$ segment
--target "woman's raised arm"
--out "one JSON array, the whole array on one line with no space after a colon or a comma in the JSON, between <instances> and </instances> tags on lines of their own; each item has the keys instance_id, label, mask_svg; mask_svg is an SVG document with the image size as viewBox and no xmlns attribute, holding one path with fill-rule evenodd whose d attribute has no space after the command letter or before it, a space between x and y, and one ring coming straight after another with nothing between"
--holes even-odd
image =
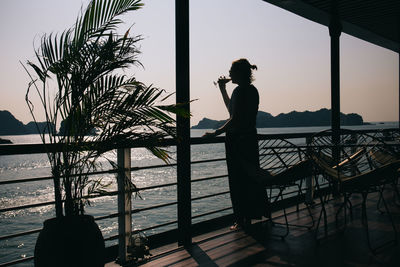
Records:
<instances>
[{"instance_id":1,"label":"woman's raised arm","mask_svg":"<svg viewBox=\"0 0 400 267\"><path fill-rule=\"evenodd\" d=\"M227 93L226 88L226 83L227 83L231 80L223 76L221 76L218 80L218 86L222 95L225 105L229 113L229 109L230 99Z\"/></svg>"}]
</instances>

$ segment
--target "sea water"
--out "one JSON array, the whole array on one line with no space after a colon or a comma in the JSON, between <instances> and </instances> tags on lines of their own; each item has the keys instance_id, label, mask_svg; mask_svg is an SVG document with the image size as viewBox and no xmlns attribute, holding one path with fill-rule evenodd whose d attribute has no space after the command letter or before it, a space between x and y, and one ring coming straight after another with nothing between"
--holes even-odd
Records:
<instances>
[{"instance_id":1,"label":"sea water","mask_svg":"<svg viewBox=\"0 0 400 267\"><path fill-rule=\"evenodd\" d=\"M52 180L13 184L0 186L0 207L5 208L44 202L54 201L54 191ZM50 166L46 154L31 154L27 155L0 156L0 181L50 176ZM0 236L13 234L41 228L45 220L55 216L54 205L0 213ZM19 237L0 240L0 264L13 260L33 256L37 233ZM132 172L132 181L138 188L176 182L176 167L167 167L141 170ZM177 220L177 210L176 205L132 214L133 229L141 229ZM177 200L176 185L143 191L132 202L133 209L139 209L167 203L171 203ZM225 194L209 198L198 200L192 202L192 216L230 207L231 205L229 194ZM106 196L99 198L92 199L86 209L86 213L97 217L117 213L117 196ZM228 191L228 181L226 177L221 179L209 180L192 184L192 198ZM226 175L227 171L225 161L208 163L193 164L191 168L192 180L213 176ZM206 144L204 145L192 145L191 150L191 160L195 161L216 158L225 158L224 144ZM132 165L137 167L164 164L143 147L131 150ZM328 127L291 127L289 128L270 128L258 129L258 133L263 134L294 133L318 132ZM116 235L118 231L117 218L97 221L105 238ZM41 143L39 135L22 135L18 136L2 136L2 138L9 139L15 144L24 144ZM370 125L347 127L353 129L369 129L392 128L398 127L398 123L374 123ZM112 182L111 186L106 190L116 191L115 174L108 174L93 178L102 178L105 183ZM116 152L109 152L100 161L105 169L110 168L108 160L116 161ZM231 213L231 209L223 212L194 219L193 223ZM144 232L149 235L176 228L176 223L168 226ZM191 137L201 137L206 130L191 130ZM30 261L17 266L32 266L34 262ZM174 148L169 148L172 157L176 159ZM116 243L116 241L107 241L106 247ZM294 143L304 143L304 139L299 139Z\"/></svg>"}]
</instances>

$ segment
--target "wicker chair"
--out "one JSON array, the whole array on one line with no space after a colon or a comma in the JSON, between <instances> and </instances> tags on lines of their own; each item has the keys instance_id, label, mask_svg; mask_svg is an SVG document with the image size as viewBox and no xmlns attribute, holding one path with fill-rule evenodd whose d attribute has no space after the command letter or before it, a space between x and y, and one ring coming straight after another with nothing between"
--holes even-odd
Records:
<instances>
[{"instance_id":1,"label":"wicker chair","mask_svg":"<svg viewBox=\"0 0 400 267\"><path fill-rule=\"evenodd\" d=\"M374 136L379 139L387 145L386 149L383 151L379 151L371 155L373 158L381 164L385 164L396 161L400 159L400 130L396 129L388 129L377 132ZM400 169L398 173L398 178L394 180L391 186L393 190L393 195L394 203L398 206L400 206L400 193L398 188L400 175ZM380 197L377 203L378 210L382 212L380 208L382 201ZM397 198L397 203L396 201Z\"/></svg>"},{"instance_id":2,"label":"wicker chair","mask_svg":"<svg viewBox=\"0 0 400 267\"><path fill-rule=\"evenodd\" d=\"M284 200L284 191L291 189L293 194L297 195L300 200L304 201L306 198L304 193L303 182L309 176L311 182L312 168L311 161L307 159L305 152L297 146L290 142L284 139L269 139L267 140L260 140L259 143L260 165L261 169L268 171L270 177L264 181L264 185L268 193L270 203L274 203L280 199ZM312 219L310 225L305 225L289 224L287 217L286 209L283 208L286 230L284 234L279 236L282 238L286 237L289 232L289 226L304 227L311 229L314 225L314 220L310 208L311 201L309 202L305 202L308 212ZM297 212L299 212L299 204L297 204ZM275 224L270 217L271 224ZM293 192L293 188L297 189Z\"/></svg>"},{"instance_id":3,"label":"wicker chair","mask_svg":"<svg viewBox=\"0 0 400 267\"><path fill-rule=\"evenodd\" d=\"M390 213L382 193L384 185L392 183L397 178L400 161L396 160L385 162L376 159L387 153L386 146L382 140L369 135L342 129L340 132L340 141L334 145L331 130L324 131L313 136L309 149L310 155L315 167L329 183L333 192L336 192L337 196L343 197L343 201L336 214L336 226L338 226L338 216L342 209L344 209L344 230L347 222L347 207L349 207L350 215L352 219L352 207L350 199L351 195L357 193L362 195L362 222L366 231L369 249L375 254L382 247L392 243L397 243L397 233ZM372 247L369 233L366 206L366 202L368 194L374 192L378 192L383 203L393 228L394 233L394 239L390 240L379 246ZM320 196L322 206L316 229L317 236L320 223L322 216L324 219L325 236L328 236L327 223L327 218L325 206L328 198ZM319 179L315 179L318 192L320 190Z\"/></svg>"}]
</instances>

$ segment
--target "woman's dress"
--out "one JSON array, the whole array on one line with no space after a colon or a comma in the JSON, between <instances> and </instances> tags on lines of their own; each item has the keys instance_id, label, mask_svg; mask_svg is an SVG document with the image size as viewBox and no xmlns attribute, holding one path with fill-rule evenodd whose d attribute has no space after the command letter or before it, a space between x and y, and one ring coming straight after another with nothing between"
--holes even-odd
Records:
<instances>
[{"instance_id":1,"label":"woman's dress","mask_svg":"<svg viewBox=\"0 0 400 267\"><path fill-rule=\"evenodd\" d=\"M254 175L259 168L259 157L257 136L256 123L256 118L258 110L259 98L257 89L252 85L246 86L239 86L235 88L232 94L229 107L231 118L235 115L235 122L232 127L229 127L226 133L226 157L228 169L229 182L232 205L235 218L239 223L246 219L257 219L266 214L267 200L266 189L256 182Z\"/></svg>"}]
</instances>

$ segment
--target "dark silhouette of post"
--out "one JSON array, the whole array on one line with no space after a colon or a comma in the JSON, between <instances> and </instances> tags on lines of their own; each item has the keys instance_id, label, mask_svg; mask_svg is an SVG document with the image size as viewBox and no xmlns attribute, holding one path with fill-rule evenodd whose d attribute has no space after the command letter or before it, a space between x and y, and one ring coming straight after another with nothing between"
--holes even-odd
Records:
<instances>
[{"instance_id":1,"label":"dark silhouette of post","mask_svg":"<svg viewBox=\"0 0 400 267\"><path fill-rule=\"evenodd\" d=\"M178 245L190 245L192 240L191 237L191 182L190 149L190 118L184 118L177 115L177 133L178 137L177 152L177 180L178 222ZM190 95L189 50L189 0L175 0L175 7L176 41L176 103L186 103L187 110L190 111L189 101Z\"/></svg>"},{"instance_id":2,"label":"dark silhouette of post","mask_svg":"<svg viewBox=\"0 0 400 267\"><path fill-rule=\"evenodd\" d=\"M339 41L342 29L342 27L338 16L336 12L332 13L329 29L331 48L331 115L332 135L332 139L334 147L332 152L334 159L338 161L339 157L339 151L336 147L340 142L340 78L340 43Z\"/></svg>"},{"instance_id":3,"label":"dark silhouette of post","mask_svg":"<svg viewBox=\"0 0 400 267\"><path fill-rule=\"evenodd\" d=\"M130 243L130 238L132 231L132 219L131 212L132 208L131 199L132 194L127 186L126 180L131 180L131 148L123 148L117 149L117 153L118 173L117 179L118 189L118 212L119 214L118 219L119 247L118 245L119 250L118 254L120 263L123 264L127 263L129 259L128 248L131 244Z\"/></svg>"}]
</instances>

